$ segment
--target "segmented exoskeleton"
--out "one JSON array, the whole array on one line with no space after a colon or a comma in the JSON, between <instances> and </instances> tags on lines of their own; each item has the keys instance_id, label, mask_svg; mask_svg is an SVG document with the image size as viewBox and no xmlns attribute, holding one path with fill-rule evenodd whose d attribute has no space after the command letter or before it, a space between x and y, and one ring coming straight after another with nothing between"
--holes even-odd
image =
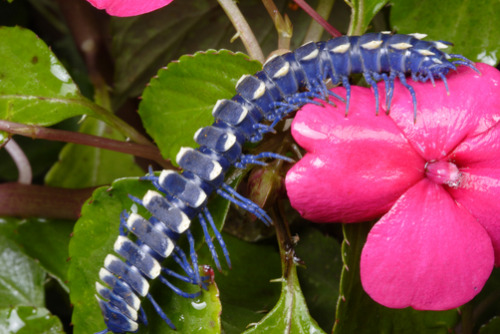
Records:
<instances>
[{"instance_id":1,"label":"segmented exoskeleton","mask_svg":"<svg viewBox=\"0 0 500 334\"><path fill-rule=\"evenodd\" d=\"M146 297L169 326L176 328L149 293L149 280L158 279L181 296L194 297L198 295L185 293L170 283L164 275L204 287L206 278L199 275L197 258L190 226L192 220L198 218L203 230L207 244L217 267L221 267L215 248L208 231L210 225L229 265L229 254L207 208L207 197L214 192L255 215L266 224L271 224L271 220L264 210L240 195L223 181L230 167L244 168L247 164L263 164L262 158L290 159L267 151L255 156L242 154L245 142L259 142L265 133L273 131L274 126L291 112L308 103L321 103L316 98L327 102L329 94L344 101L342 97L336 95L327 90L325 82L329 80L334 84L342 84L346 89L346 113L349 107L350 95L349 75L360 72L374 91L377 112L379 108L379 95L376 82L384 79L386 90L386 109L389 110L396 77L411 92L415 116L417 111L417 100L413 88L408 84L406 76L410 76L415 82L440 79L446 82L446 74L458 65L464 65L476 70L471 61L462 56L441 52L450 43L439 41L422 41L423 34L397 35L383 32L366 34L362 36L343 36L324 42L308 43L294 51L272 58L265 63L262 70L254 75L243 76L236 85L236 94L231 100L219 100L213 109L214 123L197 131L193 139L201 146L197 148L182 148L177 156L177 162L182 169L182 174L164 169L158 177L151 172L143 179L151 181L158 191L148 191L142 199L130 197L151 212L151 217L145 218L138 214L124 212L121 217L120 234L113 248L120 258L109 253L99 274L102 283L97 283L98 299L107 328L99 333L113 333L136 332L139 322L147 323L140 299ZM186 234L190 247L191 263L184 252L177 246L176 241L181 234ZM160 261L172 256L184 273L180 274L162 266ZM135 242L127 237L129 233L135 234Z\"/></svg>"}]
</instances>

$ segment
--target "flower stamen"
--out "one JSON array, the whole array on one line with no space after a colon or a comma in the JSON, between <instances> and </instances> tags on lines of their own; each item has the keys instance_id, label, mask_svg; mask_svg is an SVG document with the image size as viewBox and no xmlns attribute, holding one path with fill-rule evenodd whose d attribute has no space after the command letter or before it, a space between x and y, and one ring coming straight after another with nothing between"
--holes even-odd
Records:
<instances>
[{"instance_id":1,"label":"flower stamen","mask_svg":"<svg viewBox=\"0 0 500 334\"><path fill-rule=\"evenodd\" d=\"M425 170L426 177L437 184L444 184L455 188L459 186L461 179L462 174L457 166L453 162L447 161L430 161L426 163Z\"/></svg>"}]
</instances>

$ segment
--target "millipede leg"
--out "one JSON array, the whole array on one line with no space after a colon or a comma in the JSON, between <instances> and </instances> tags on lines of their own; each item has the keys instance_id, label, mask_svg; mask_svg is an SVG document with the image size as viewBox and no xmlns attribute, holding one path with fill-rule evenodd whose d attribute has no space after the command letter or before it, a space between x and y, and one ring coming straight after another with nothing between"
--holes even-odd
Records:
<instances>
[{"instance_id":1,"label":"millipede leg","mask_svg":"<svg viewBox=\"0 0 500 334\"><path fill-rule=\"evenodd\" d=\"M104 334L112 332L108 329L105 329L105 330L94 333L95 334Z\"/></svg>"},{"instance_id":2,"label":"millipede leg","mask_svg":"<svg viewBox=\"0 0 500 334\"><path fill-rule=\"evenodd\" d=\"M274 133L276 132L272 126L258 123L259 124L255 124L254 128L262 135L268 133ZM260 136L261 138L263 137L261 136Z\"/></svg>"},{"instance_id":3,"label":"millipede leg","mask_svg":"<svg viewBox=\"0 0 500 334\"><path fill-rule=\"evenodd\" d=\"M274 102L270 104L270 108L273 110L270 114L270 117L268 117L268 120L274 122L268 127L274 128L275 125L283 118L291 112L295 111L299 108L296 104L292 103L287 99L284 101L285 102L281 101Z\"/></svg>"},{"instance_id":4,"label":"millipede leg","mask_svg":"<svg viewBox=\"0 0 500 334\"><path fill-rule=\"evenodd\" d=\"M140 313L139 311L139 316L138 316L140 321L145 325L147 326L148 324L148 322L146 314L142 306L139 309Z\"/></svg>"},{"instance_id":5,"label":"millipede leg","mask_svg":"<svg viewBox=\"0 0 500 334\"><path fill-rule=\"evenodd\" d=\"M164 273L170 276L178 279L182 281L187 283L196 284L195 280L193 278L181 275L174 271L164 267L162 270ZM202 281L206 281L210 280L210 276L203 276L201 277Z\"/></svg>"},{"instance_id":6,"label":"millipede leg","mask_svg":"<svg viewBox=\"0 0 500 334\"><path fill-rule=\"evenodd\" d=\"M365 79L368 84L370 84L374 91L374 95L376 100L376 115L378 115L379 111L379 97L378 88L376 83L369 72L364 72L363 74Z\"/></svg>"},{"instance_id":7,"label":"millipede leg","mask_svg":"<svg viewBox=\"0 0 500 334\"><path fill-rule=\"evenodd\" d=\"M127 230L128 230L126 226L126 222L129 217L129 216L126 210L123 210L120 215L120 216L119 235L123 236L127 236L128 234Z\"/></svg>"},{"instance_id":8,"label":"millipede leg","mask_svg":"<svg viewBox=\"0 0 500 334\"><path fill-rule=\"evenodd\" d=\"M386 73L379 73L373 72L375 73L371 73L373 78L377 81L382 80L384 81L386 94L386 105L387 111L386 109L386 114L388 114L390 109L390 104L392 97L392 92L394 83L392 77L388 77Z\"/></svg>"},{"instance_id":9,"label":"millipede leg","mask_svg":"<svg viewBox=\"0 0 500 334\"><path fill-rule=\"evenodd\" d=\"M209 211L206 207L203 207L203 212L208 221L213 231L216 238L217 239L222 250L229 268L231 268L231 263L228 250L222 236L218 230L215 224L212 216Z\"/></svg>"},{"instance_id":10,"label":"millipede leg","mask_svg":"<svg viewBox=\"0 0 500 334\"><path fill-rule=\"evenodd\" d=\"M450 94L448 84L445 76L441 73L439 73L439 75L441 78L445 86L447 94L448 95Z\"/></svg>"},{"instance_id":11,"label":"millipede leg","mask_svg":"<svg viewBox=\"0 0 500 334\"><path fill-rule=\"evenodd\" d=\"M235 162L235 167L242 169L246 168L247 165L252 164L260 165L264 166L268 164L264 162L259 160L260 159L270 158L274 159L278 159L286 161L292 163L294 162L294 160L285 156L276 153L270 152L262 152L256 155L242 155L240 159L241 160L236 163Z\"/></svg>"},{"instance_id":12,"label":"millipede leg","mask_svg":"<svg viewBox=\"0 0 500 334\"><path fill-rule=\"evenodd\" d=\"M176 330L176 327L163 311L161 308L149 293L146 296L153 306L153 307L155 310L159 315L167 324L168 326L174 330Z\"/></svg>"},{"instance_id":13,"label":"millipede leg","mask_svg":"<svg viewBox=\"0 0 500 334\"><path fill-rule=\"evenodd\" d=\"M189 283L201 286L205 290L209 289L205 283L205 282L211 278L209 276L205 276L201 277L201 285L197 281L194 272L189 265L186 258L184 252L183 254L185 261L183 261L177 254L172 254L175 262L179 264L184 271L188 276L186 277L178 274L166 268L162 268L163 271L169 275L170 275L188 283Z\"/></svg>"},{"instance_id":14,"label":"millipede leg","mask_svg":"<svg viewBox=\"0 0 500 334\"><path fill-rule=\"evenodd\" d=\"M431 74L429 74L429 77L432 83L433 87L435 87L435 83L434 76Z\"/></svg>"},{"instance_id":15,"label":"millipede leg","mask_svg":"<svg viewBox=\"0 0 500 334\"><path fill-rule=\"evenodd\" d=\"M328 91L328 95L333 97L341 101L341 102L345 102L346 100L344 98L337 94L329 90ZM335 103L332 102L334 101L329 100L328 101L329 104L333 104L335 107Z\"/></svg>"},{"instance_id":16,"label":"millipede leg","mask_svg":"<svg viewBox=\"0 0 500 334\"><path fill-rule=\"evenodd\" d=\"M348 77L343 76L342 79L342 83L344 87L346 90L346 103L345 116L347 117L349 109L350 102L351 88L348 78Z\"/></svg>"},{"instance_id":17,"label":"millipede leg","mask_svg":"<svg viewBox=\"0 0 500 334\"><path fill-rule=\"evenodd\" d=\"M329 101L328 96L330 95L330 91L328 90L324 81L320 80L314 80L309 83L307 87L308 91L313 93L316 97L328 103ZM339 98L343 100L340 96Z\"/></svg>"},{"instance_id":18,"label":"millipede leg","mask_svg":"<svg viewBox=\"0 0 500 334\"><path fill-rule=\"evenodd\" d=\"M221 267L215 247L211 239L211 237L208 231L207 225L202 213L198 213L198 218L204 234L205 240L209 249L216 266L219 271L222 271Z\"/></svg>"},{"instance_id":19,"label":"millipede leg","mask_svg":"<svg viewBox=\"0 0 500 334\"><path fill-rule=\"evenodd\" d=\"M176 263L181 267L188 276L193 278L196 283L194 272L189 264L187 260L187 258L184 252L181 248L176 245L174 249L175 253L172 253L173 258Z\"/></svg>"},{"instance_id":20,"label":"millipede leg","mask_svg":"<svg viewBox=\"0 0 500 334\"><path fill-rule=\"evenodd\" d=\"M301 107L306 104L314 104L319 106L323 106L323 104L319 102L312 100L314 98L318 98L318 94L314 92L306 91L302 92L296 93L286 98L287 103L294 107L294 109L297 109Z\"/></svg>"},{"instance_id":21,"label":"millipede leg","mask_svg":"<svg viewBox=\"0 0 500 334\"><path fill-rule=\"evenodd\" d=\"M417 104L416 95L414 90L413 87L408 84L405 77L404 73L400 72L402 73L398 73L398 76L401 82L409 91L412 97L413 104L414 110L414 122L416 122L417 114Z\"/></svg>"},{"instance_id":22,"label":"millipede leg","mask_svg":"<svg viewBox=\"0 0 500 334\"><path fill-rule=\"evenodd\" d=\"M149 174L145 176L140 178L140 180L146 180L151 182L152 184L156 189L164 194L167 194L167 192L159 183L159 177L154 175L150 169L150 173Z\"/></svg>"},{"instance_id":23,"label":"millipede leg","mask_svg":"<svg viewBox=\"0 0 500 334\"><path fill-rule=\"evenodd\" d=\"M133 201L133 202L142 206L144 206L142 200L130 194L128 194L129 199Z\"/></svg>"},{"instance_id":24,"label":"millipede leg","mask_svg":"<svg viewBox=\"0 0 500 334\"><path fill-rule=\"evenodd\" d=\"M196 254L194 239L190 230L188 229L186 233L190 247L190 255L191 261L193 265L194 276L197 284L201 286L202 284L202 280L201 280L198 268L198 261L197 252Z\"/></svg>"},{"instance_id":25,"label":"millipede leg","mask_svg":"<svg viewBox=\"0 0 500 334\"><path fill-rule=\"evenodd\" d=\"M239 206L243 209L253 214L266 225L268 226L272 224L272 219L268 216L266 212L253 202L237 193L236 191L226 184L223 184L221 188L228 192L227 193L219 189L216 192L222 197L230 201Z\"/></svg>"},{"instance_id":26,"label":"millipede leg","mask_svg":"<svg viewBox=\"0 0 500 334\"><path fill-rule=\"evenodd\" d=\"M164 284L168 286L173 292L182 297L187 298L196 298L200 296L201 294L201 292L200 291L196 293L187 293L181 290L168 281L165 277L161 276L159 276L160 281Z\"/></svg>"},{"instance_id":27,"label":"millipede leg","mask_svg":"<svg viewBox=\"0 0 500 334\"><path fill-rule=\"evenodd\" d=\"M389 78L388 77L389 85L389 92L386 92L386 103L387 113L389 113L391 107L394 90L394 81L396 77L396 73L395 72L391 72Z\"/></svg>"},{"instance_id":28,"label":"millipede leg","mask_svg":"<svg viewBox=\"0 0 500 334\"><path fill-rule=\"evenodd\" d=\"M474 66L472 62L468 62L463 60L456 60L452 62L455 66L456 64L460 65L463 65L468 67L472 69L478 73L479 74L481 74L481 72ZM451 55L455 58L461 58L468 60L464 57L458 57L458 55Z\"/></svg>"},{"instance_id":29,"label":"millipede leg","mask_svg":"<svg viewBox=\"0 0 500 334\"><path fill-rule=\"evenodd\" d=\"M192 279L189 277L184 276L179 274L176 272L165 267L163 267L162 270L164 273L170 276L178 279L182 281L187 283L191 283L196 284L196 282Z\"/></svg>"}]
</instances>

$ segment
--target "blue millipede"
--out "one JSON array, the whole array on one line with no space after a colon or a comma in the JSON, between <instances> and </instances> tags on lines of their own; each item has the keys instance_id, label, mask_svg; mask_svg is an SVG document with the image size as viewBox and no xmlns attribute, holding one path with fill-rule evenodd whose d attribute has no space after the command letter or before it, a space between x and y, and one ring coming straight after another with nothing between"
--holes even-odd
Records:
<instances>
[{"instance_id":1,"label":"blue millipede","mask_svg":"<svg viewBox=\"0 0 500 334\"><path fill-rule=\"evenodd\" d=\"M318 103L315 98L326 101L330 95L345 102L348 112L350 97L349 75L360 73L374 90L377 113L379 109L379 93L375 82L384 80L386 88L386 106L389 111L396 77L408 89L411 95L416 118L417 106L416 94L405 78L409 75L414 81L443 80L447 89L446 76L450 70L456 70L457 65L465 65L477 71L472 62L463 56L442 52L451 43L440 41L423 41L424 34L405 35L383 32L354 36L343 36L323 42L310 42L291 52L269 59L257 74L243 76L236 85L236 94L231 100L219 100L213 109L214 123L198 130L194 136L198 148L182 148L177 156L177 163L182 169L181 173L164 170L157 177L151 172L143 178L150 181L158 191L149 190L142 199L131 197L133 201L145 207L152 216L147 219L136 213L123 212L120 219L120 233L113 248L117 255L108 254L99 273L100 282L96 283L98 299L107 328L96 334L136 332L140 322L148 324L142 305L142 298L148 299L160 316L172 329L176 327L149 293L149 281L158 279L179 295L190 298L200 295L183 292L168 281L164 275L205 288L207 279L199 274L197 257L190 228L191 221L197 217L204 232L205 240L218 269L222 268L208 230L209 224L230 267L228 251L207 207L208 196L214 192L250 212L267 224L273 223L264 210L239 194L225 183L225 175L231 167L243 168L249 164L264 164L261 159L274 158L290 161L287 157L269 152L252 155L243 154L243 144L259 142L265 133L272 132L275 125L290 113L308 103ZM333 85L342 84L346 90L346 100L332 93L325 86L328 79ZM180 234L185 234L190 246L189 257L175 244ZM160 261L171 256L182 270L181 274L162 266ZM135 235L135 242L128 237L130 233Z\"/></svg>"}]
</instances>

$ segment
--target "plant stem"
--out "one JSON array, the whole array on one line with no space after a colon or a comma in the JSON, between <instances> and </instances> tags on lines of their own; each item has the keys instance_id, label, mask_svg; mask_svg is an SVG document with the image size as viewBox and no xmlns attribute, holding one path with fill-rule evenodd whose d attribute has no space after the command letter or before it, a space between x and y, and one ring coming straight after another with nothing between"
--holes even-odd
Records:
<instances>
[{"instance_id":1,"label":"plant stem","mask_svg":"<svg viewBox=\"0 0 500 334\"><path fill-rule=\"evenodd\" d=\"M294 0L294 2L298 5L315 20L330 34L334 37L338 37L343 35L342 34L332 26L322 17L311 7L303 0Z\"/></svg>"},{"instance_id":2,"label":"plant stem","mask_svg":"<svg viewBox=\"0 0 500 334\"><path fill-rule=\"evenodd\" d=\"M285 17L282 16L273 1L274 0L262 0L265 7L272 19L276 29L278 33L278 49L289 50L290 48L290 42L292 35L293 31L293 27L287 15L285 13Z\"/></svg>"},{"instance_id":3,"label":"plant stem","mask_svg":"<svg viewBox=\"0 0 500 334\"><path fill-rule=\"evenodd\" d=\"M155 161L165 168L174 168L167 160L163 159L158 149L154 146L150 145L146 145L120 141L82 133L49 128L33 125L29 125L2 120L0 120L0 130L13 134L21 135L32 138L44 139L54 141L59 141L97 147L101 148L133 155Z\"/></svg>"},{"instance_id":4,"label":"plant stem","mask_svg":"<svg viewBox=\"0 0 500 334\"><path fill-rule=\"evenodd\" d=\"M464 334L472 334L473 332L473 309L471 304L467 303L460 308L461 314L461 326L462 324L461 333Z\"/></svg>"},{"instance_id":5,"label":"plant stem","mask_svg":"<svg viewBox=\"0 0 500 334\"><path fill-rule=\"evenodd\" d=\"M95 114L99 116L98 119L102 120L124 135L127 138L135 142L140 144L154 146L148 139L141 134L134 128L123 120L118 117L106 109L84 98L83 100L76 102L92 110Z\"/></svg>"},{"instance_id":6,"label":"plant stem","mask_svg":"<svg viewBox=\"0 0 500 334\"><path fill-rule=\"evenodd\" d=\"M4 147L9 154L12 158L17 168L18 172L18 182L22 184L30 184L32 181L32 171L30 163L28 159L23 151L19 145L18 145L11 137Z\"/></svg>"},{"instance_id":7,"label":"plant stem","mask_svg":"<svg viewBox=\"0 0 500 334\"><path fill-rule=\"evenodd\" d=\"M56 188L38 185L25 185L17 183L4 183L0 185L0 216L13 216L26 218L29 217L38 217L58 219L68 219L75 220L79 217L81 208L86 199L90 197L95 188L73 189Z\"/></svg>"},{"instance_id":8,"label":"plant stem","mask_svg":"<svg viewBox=\"0 0 500 334\"><path fill-rule=\"evenodd\" d=\"M276 232L276 236L278 240L282 264L282 268L283 278L287 281L294 266L295 253L293 244L289 229L288 224L283 218L285 217L282 201L278 200L271 210L271 213L275 227Z\"/></svg>"},{"instance_id":9,"label":"plant stem","mask_svg":"<svg viewBox=\"0 0 500 334\"><path fill-rule=\"evenodd\" d=\"M320 40L324 29L319 23L315 21L311 21L310 25L304 38L304 42L316 41ZM323 18L326 20L329 16L332 10L334 4L334 0L319 0L318 4L316 8L316 12Z\"/></svg>"},{"instance_id":10,"label":"plant stem","mask_svg":"<svg viewBox=\"0 0 500 334\"><path fill-rule=\"evenodd\" d=\"M265 58L257 40L250 27L237 6L233 0L218 0L219 3L232 23L236 30L238 35L241 39L245 47L251 58L260 61L262 64L265 60Z\"/></svg>"}]
</instances>

